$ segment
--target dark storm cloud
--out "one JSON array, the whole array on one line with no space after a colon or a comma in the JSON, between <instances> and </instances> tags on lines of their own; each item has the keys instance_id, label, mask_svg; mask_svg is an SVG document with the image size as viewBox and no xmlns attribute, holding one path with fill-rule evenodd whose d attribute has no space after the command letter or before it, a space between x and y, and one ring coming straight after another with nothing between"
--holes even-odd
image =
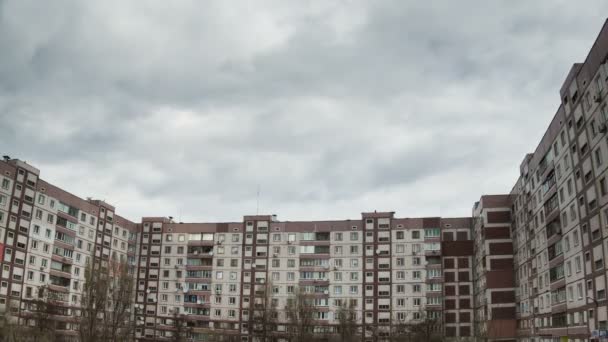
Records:
<instances>
[{"instance_id":1,"label":"dark storm cloud","mask_svg":"<svg viewBox=\"0 0 608 342\"><path fill-rule=\"evenodd\" d=\"M172 215L187 220L235 220L256 210L256 191L261 188L260 211L276 213L286 219L323 218L355 218L363 210L396 210L400 216L441 215L467 215L474 200L484 193L509 192L524 154L534 149L558 105L558 90L571 64L582 60L603 23L608 4L598 0L583 6L568 2L480 1L442 2L389 1L249 2L150 1L145 3L60 1L49 3L5 0L0 2L0 143L7 154L27 160L42 169L42 177L81 196L101 197L118 206L120 213L135 220L144 215Z\"/></svg>"}]
</instances>

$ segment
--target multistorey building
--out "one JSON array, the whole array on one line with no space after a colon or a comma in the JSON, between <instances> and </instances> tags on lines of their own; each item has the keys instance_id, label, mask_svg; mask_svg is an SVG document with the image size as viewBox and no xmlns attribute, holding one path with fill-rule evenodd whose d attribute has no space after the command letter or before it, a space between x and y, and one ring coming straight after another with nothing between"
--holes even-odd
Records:
<instances>
[{"instance_id":1,"label":"multistorey building","mask_svg":"<svg viewBox=\"0 0 608 342\"><path fill-rule=\"evenodd\" d=\"M104 265L113 260L126 261L135 279L133 317L137 324L134 334L140 341L169 339L175 328L172 319L179 313L191 329L191 339L204 341L210 333L229 341L255 341L260 332L255 313L273 306L276 310L276 326L271 334L280 340L292 331L288 309L299 292L314 300L311 330L320 336L333 336L338 330L337 312L344 306L351 306L362 341L377 341L391 339L397 326L433 319L436 331L449 338L477 337L492 341L546 342L569 339L584 342L606 336L608 328L607 296L608 214L608 28L606 22L584 62L574 64L560 90L561 104L535 152L526 155L520 166L520 175L509 194L482 196L474 205L470 216L459 218L397 218L393 212L366 212L356 219L337 221L280 221L273 215L244 216L241 222L211 223L181 223L165 217L144 217L138 224L118 216L114 207L102 200L82 199L40 179L40 170L22 161L6 157L0 164L0 309L27 322L30 301L43 285L60 308L57 331L67 337L75 335L79 318L75 317L82 292L85 266L92 263Z\"/></svg>"},{"instance_id":2,"label":"multistorey building","mask_svg":"<svg viewBox=\"0 0 608 342\"><path fill-rule=\"evenodd\" d=\"M364 212L360 219L337 221L311 221L301 222L279 221L272 215L244 216L242 222L214 223L179 223L165 217L144 217L140 223L131 222L117 215L113 206L102 201L79 198L38 178L40 171L20 160L7 158L0 163L0 227L2 266L0 289L0 308L27 322L29 308L28 303L44 285L50 296L62 309L57 314L59 334L68 336L77 336L78 310L87 264L127 261L135 278L133 317L138 324L134 334L141 340L170 338L173 330L172 317L180 313L191 329L192 338L204 340L210 332L233 341L254 341L257 333L253 318L257 310L263 309L267 297L277 311L275 336L280 337L289 333L291 321L288 316L289 302L299 291L314 298L313 331L321 336L330 336L336 333L338 324L336 313L343 305L352 308L363 341L381 340L390 337L395 325L433 319L436 331L451 336L470 336L472 332L472 281L473 249L470 218L396 218L393 212Z\"/></svg>"},{"instance_id":3,"label":"multistorey building","mask_svg":"<svg viewBox=\"0 0 608 342\"><path fill-rule=\"evenodd\" d=\"M39 170L24 162L14 159L5 158L0 164L0 260L2 264L0 279L0 310L22 318L26 324L32 299L38 298L38 292L41 287L47 288L48 298L57 304L57 314L65 317L57 321L57 332L68 336L76 334L73 313L81 298L86 266L95 263L105 266L110 260L125 261L131 266L131 272L135 272L137 225L115 214L114 207L102 201L89 199L84 200L39 179Z\"/></svg>"},{"instance_id":4,"label":"multistorey building","mask_svg":"<svg viewBox=\"0 0 608 342\"><path fill-rule=\"evenodd\" d=\"M145 307L141 319L146 325L138 330L138 336L147 339L170 336L173 328L170 322L173 313L184 313L195 338L203 338L209 331L220 332L224 337L246 342L258 334L253 318L256 310L266 310L265 301L269 297L277 312L276 337L286 336L292 323L288 316L289 301L300 291L314 298L313 327L316 334L330 336L335 334L338 324L336 313L344 305L354 308L363 340L376 340L390 337L393 324L418 322L431 318L439 322L437 329L443 331L444 309L443 262L449 267L450 297L447 307L451 312L444 324L447 335L469 337L472 331L471 284L472 247L470 218L443 219L439 218L411 219L395 218L392 212L363 213L360 220L293 222L278 221L273 215L246 216L240 223L178 223L162 218L143 218L136 301Z\"/></svg>"},{"instance_id":5,"label":"multistorey building","mask_svg":"<svg viewBox=\"0 0 608 342\"><path fill-rule=\"evenodd\" d=\"M583 63L574 64L560 90L561 103L539 145L533 153L526 155L520 167L520 176L511 192L512 228L515 262L517 333L522 341L549 340L568 337L577 341L603 336L607 328L606 293L606 271L605 262L608 246L608 185L606 180L608 161L607 119L608 41L608 26L605 24Z\"/></svg>"},{"instance_id":6,"label":"multistorey building","mask_svg":"<svg viewBox=\"0 0 608 342\"><path fill-rule=\"evenodd\" d=\"M516 311L515 294L513 246L510 232L511 222L511 203L509 195L491 195L481 197L480 201L475 204L473 211L473 228L475 257L473 261L474 273L474 315L476 331L474 335L494 340L511 339L516 335L516 324L515 315Z\"/></svg>"}]
</instances>

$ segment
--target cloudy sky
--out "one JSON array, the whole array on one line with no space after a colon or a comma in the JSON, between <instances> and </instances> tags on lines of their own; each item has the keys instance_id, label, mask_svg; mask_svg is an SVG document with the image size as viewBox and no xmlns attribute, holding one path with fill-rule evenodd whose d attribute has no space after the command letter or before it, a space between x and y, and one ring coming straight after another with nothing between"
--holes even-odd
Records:
<instances>
[{"instance_id":1,"label":"cloudy sky","mask_svg":"<svg viewBox=\"0 0 608 342\"><path fill-rule=\"evenodd\" d=\"M473 203L481 194L510 192L525 152L533 151L559 105L558 90L572 63L583 60L606 18L608 1L587 1L584 6L572 1L240 1L50 1L0 0L0 151L40 167L42 178L80 196L102 198L118 207L118 213L136 221L142 216L173 216L184 221L238 221L256 211L256 192L260 187L259 213L276 213L283 220L359 218L362 211L378 210L395 211L399 217L469 215Z\"/></svg>"}]
</instances>

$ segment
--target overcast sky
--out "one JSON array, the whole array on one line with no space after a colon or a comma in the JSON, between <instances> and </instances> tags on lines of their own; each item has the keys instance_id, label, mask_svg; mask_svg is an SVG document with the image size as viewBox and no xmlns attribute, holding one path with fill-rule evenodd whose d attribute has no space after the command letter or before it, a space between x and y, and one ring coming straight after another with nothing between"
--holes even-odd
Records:
<instances>
[{"instance_id":1,"label":"overcast sky","mask_svg":"<svg viewBox=\"0 0 608 342\"><path fill-rule=\"evenodd\" d=\"M256 192L260 186L259 213L276 213L282 220L359 218L362 211L396 211L399 217L470 215L472 204L483 194L510 192L525 154L535 149L559 104L558 91L572 63L582 62L608 15L608 2L601 0L579 3L571 1L160 1L0 1L0 150L40 168L42 178L79 196L101 198L117 206L118 214L139 222L141 216L172 216L183 221L240 221L245 214L256 214Z\"/></svg>"}]
</instances>

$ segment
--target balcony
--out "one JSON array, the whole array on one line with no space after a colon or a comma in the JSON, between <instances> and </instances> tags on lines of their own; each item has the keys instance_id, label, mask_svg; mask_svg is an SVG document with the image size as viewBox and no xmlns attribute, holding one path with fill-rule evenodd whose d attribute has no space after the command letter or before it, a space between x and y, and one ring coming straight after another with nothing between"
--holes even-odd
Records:
<instances>
[{"instance_id":1,"label":"balcony","mask_svg":"<svg viewBox=\"0 0 608 342\"><path fill-rule=\"evenodd\" d=\"M557 195L557 193L555 193L550 199L545 202L544 206L546 221L549 222L555 217L556 212L558 217L559 215L559 211L557 210L559 206L559 199Z\"/></svg>"},{"instance_id":2,"label":"balcony","mask_svg":"<svg viewBox=\"0 0 608 342\"><path fill-rule=\"evenodd\" d=\"M50 275L49 278L49 285L55 287L59 288L63 290L67 290L69 291L70 282L70 278L62 277L54 275Z\"/></svg>"},{"instance_id":3,"label":"balcony","mask_svg":"<svg viewBox=\"0 0 608 342\"><path fill-rule=\"evenodd\" d=\"M550 172L543 184L541 186L542 191L543 195L545 195L551 190L556 187L555 186L556 182L555 172Z\"/></svg>"},{"instance_id":4,"label":"balcony","mask_svg":"<svg viewBox=\"0 0 608 342\"><path fill-rule=\"evenodd\" d=\"M553 237L558 237L558 239L561 239L561 222L559 218L556 219L547 224L546 233L547 243L550 244L557 242L555 241L550 241L548 240L552 240Z\"/></svg>"},{"instance_id":5,"label":"balcony","mask_svg":"<svg viewBox=\"0 0 608 342\"><path fill-rule=\"evenodd\" d=\"M441 254L441 250L425 250L424 253L424 255L428 257L431 256L440 256Z\"/></svg>"},{"instance_id":6,"label":"balcony","mask_svg":"<svg viewBox=\"0 0 608 342\"><path fill-rule=\"evenodd\" d=\"M52 261L51 265L50 274L58 276L58 277L71 278L71 265L69 264L62 264L55 262L57 261ZM54 265L55 263L60 264L58 265Z\"/></svg>"},{"instance_id":7,"label":"balcony","mask_svg":"<svg viewBox=\"0 0 608 342\"><path fill-rule=\"evenodd\" d=\"M541 180L542 179L544 178L545 174L554 169L554 164L553 160L548 160L547 158L543 158L539 164L537 171L537 174Z\"/></svg>"},{"instance_id":8,"label":"balcony","mask_svg":"<svg viewBox=\"0 0 608 342\"><path fill-rule=\"evenodd\" d=\"M188 258L197 258L212 257L213 255L213 247L211 246L189 246L188 249Z\"/></svg>"},{"instance_id":9,"label":"balcony","mask_svg":"<svg viewBox=\"0 0 608 342\"><path fill-rule=\"evenodd\" d=\"M307 232L305 233L301 233L300 241L301 242L299 243L304 245L308 243L312 243L319 242L329 243L330 241L330 232Z\"/></svg>"}]
</instances>

